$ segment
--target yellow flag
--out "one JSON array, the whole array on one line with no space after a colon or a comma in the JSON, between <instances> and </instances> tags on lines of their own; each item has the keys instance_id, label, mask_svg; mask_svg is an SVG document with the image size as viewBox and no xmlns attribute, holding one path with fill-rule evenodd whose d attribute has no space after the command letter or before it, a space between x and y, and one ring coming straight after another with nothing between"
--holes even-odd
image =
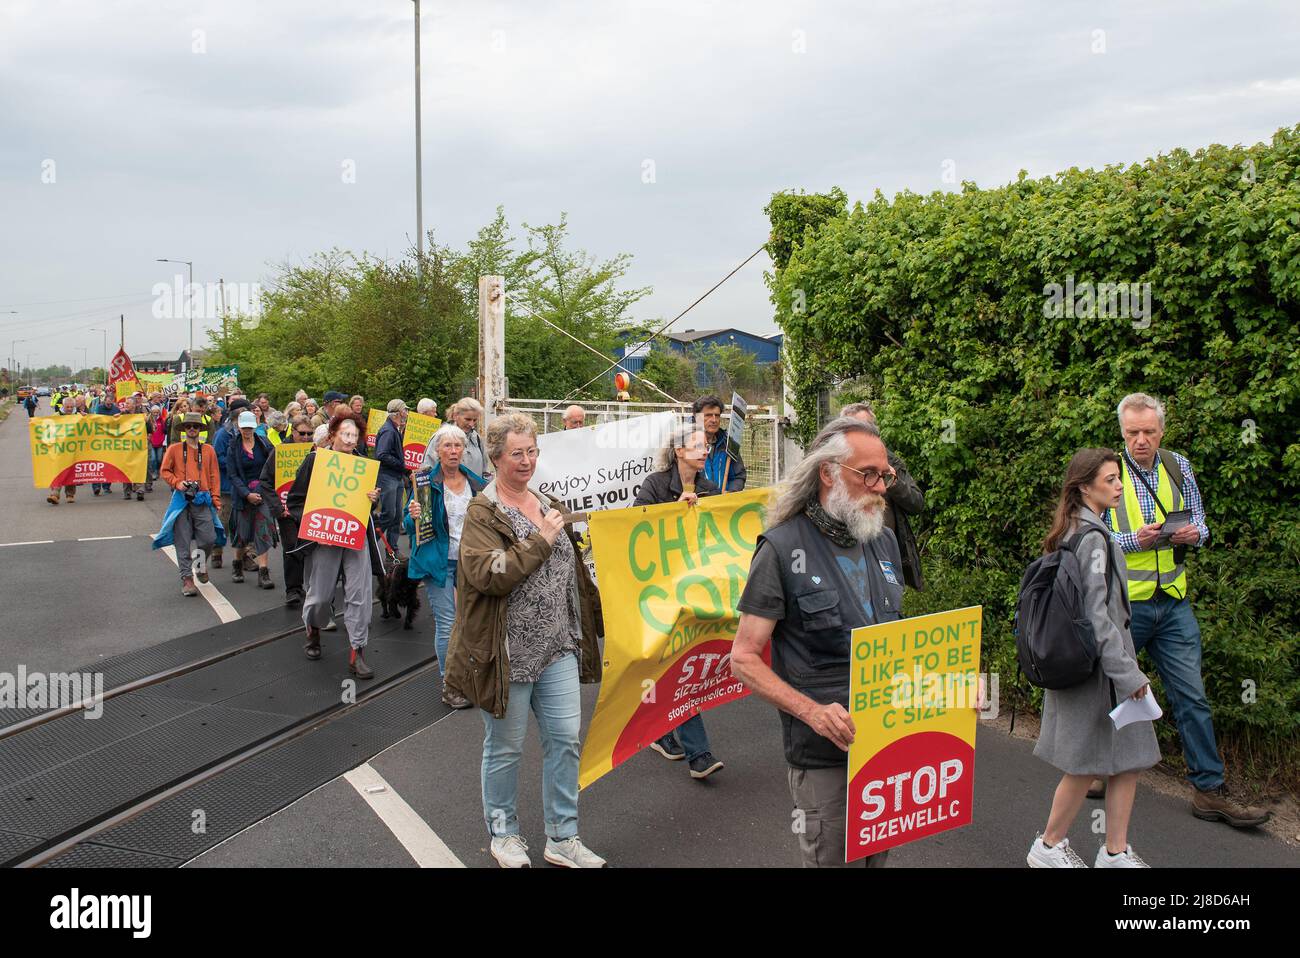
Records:
<instances>
[{"instance_id":1,"label":"yellow flag","mask_svg":"<svg viewBox=\"0 0 1300 958\"><path fill-rule=\"evenodd\" d=\"M145 416L140 414L118 416L80 415L37 417L28 420L33 466L34 487L39 488L78 484L145 481L148 461L148 442Z\"/></svg>"},{"instance_id":2,"label":"yellow flag","mask_svg":"<svg viewBox=\"0 0 1300 958\"><path fill-rule=\"evenodd\" d=\"M748 694L748 690L730 671L730 652L739 621L738 602L745 585L756 542L764 526L768 488L700 499L694 507L681 502L596 512L590 516L590 532L604 614L605 636L603 680L580 762L580 787L585 787L693 715Z\"/></svg>"},{"instance_id":3,"label":"yellow flag","mask_svg":"<svg viewBox=\"0 0 1300 958\"><path fill-rule=\"evenodd\" d=\"M304 505L304 511L298 538L356 550L365 549L365 531L369 522L371 503L367 495L377 484L379 462L358 455L321 449L317 451Z\"/></svg>"}]
</instances>

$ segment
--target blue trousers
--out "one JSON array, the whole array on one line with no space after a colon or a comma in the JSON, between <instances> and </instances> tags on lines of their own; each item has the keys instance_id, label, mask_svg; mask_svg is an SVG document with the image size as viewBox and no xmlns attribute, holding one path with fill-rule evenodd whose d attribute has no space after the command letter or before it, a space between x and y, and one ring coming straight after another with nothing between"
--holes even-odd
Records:
<instances>
[{"instance_id":1,"label":"blue trousers","mask_svg":"<svg viewBox=\"0 0 1300 958\"><path fill-rule=\"evenodd\" d=\"M676 735L677 740L685 751L685 759L688 763L701 755L711 751L710 744L701 714L697 713L667 735Z\"/></svg>"},{"instance_id":2,"label":"blue trousers","mask_svg":"<svg viewBox=\"0 0 1300 958\"><path fill-rule=\"evenodd\" d=\"M535 714L543 749L542 794L546 836L560 841L578 835L578 778L580 751L580 692L578 659L567 654L550 665L534 683L511 683L505 717L497 719L487 711L480 710L485 727L481 777L484 819L490 835L502 837L520 833L517 816L518 772L530 710Z\"/></svg>"},{"instance_id":3,"label":"blue trousers","mask_svg":"<svg viewBox=\"0 0 1300 958\"><path fill-rule=\"evenodd\" d=\"M1160 592L1150 600L1132 603L1131 633L1136 651L1147 649L1163 682L1183 746L1190 782L1198 789L1207 790L1219 787L1224 782L1224 765L1218 753L1211 714L1202 679L1202 652L1199 627L1187 599L1175 600Z\"/></svg>"},{"instance_id":4,"label":"blue trousers","mask_svg":"<svg viewBox=\"0 0 1300 958\"><path fill-rule=\"evenodd\" d=\"M441 674L445 677L445 670L450 636L455 622L456 609L455 604L455 587L457 571L457 560L451 558L448 562L448 572L445 585L440 588L431 577L426 576L423 581L430 609L434 620L435 638L435 648Z\"/></svg>"}]
</instances>

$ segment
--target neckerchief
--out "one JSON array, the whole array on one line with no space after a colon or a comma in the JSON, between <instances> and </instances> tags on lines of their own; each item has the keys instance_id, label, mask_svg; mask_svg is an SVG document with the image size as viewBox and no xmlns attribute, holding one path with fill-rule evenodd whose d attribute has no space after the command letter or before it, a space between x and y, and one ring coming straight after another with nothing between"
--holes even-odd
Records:
<instances>
[{"instance_id":1,"label":"neckerchief","mask_svg":"<svg viewBox=\"0 0 1300 958\"><path fill-rule=\"evenodd\" d=\"M818 500L814 499L806 506L806 514L820 532L827 536L833 542L842 548L851 548L861 544L850 532L847 525L826 512Z\"/></svg>"}]
</instances>

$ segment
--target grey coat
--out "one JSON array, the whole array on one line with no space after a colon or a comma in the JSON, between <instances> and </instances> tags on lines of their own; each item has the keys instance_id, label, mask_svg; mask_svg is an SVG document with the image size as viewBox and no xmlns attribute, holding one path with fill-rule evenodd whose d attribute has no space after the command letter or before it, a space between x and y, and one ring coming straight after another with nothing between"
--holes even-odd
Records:
<instances>
[{"instance_id":1,"label":"grey coat","mask_svg":"<svg viewBox=\"0 0 1300 958\"><path fill-rule=\"evenodd\" d=\"M1099 667L1081 684L1063 690L1045 690L1040 735L1033 754L1068 774L1087 774L1102 777L1151 767L1159 761L1160 753L1152 723L1140 720L1117 731L1108 713L1117 704L1149 682L1138 666L1129 627L1130 607L1127 594L1124 555L1099 517L1084 506L1080 508L1070 535L1081 529L1089 531L1074 548L1084 579L1086 616L1093 626L1100 659ZM1110 575L1114 577L1108 605L1106 601L1107 568L1098 549L1109 549ZM1111 700L1110 682L1114 681L1115 703Z\"/></svg>"}]
</instances>

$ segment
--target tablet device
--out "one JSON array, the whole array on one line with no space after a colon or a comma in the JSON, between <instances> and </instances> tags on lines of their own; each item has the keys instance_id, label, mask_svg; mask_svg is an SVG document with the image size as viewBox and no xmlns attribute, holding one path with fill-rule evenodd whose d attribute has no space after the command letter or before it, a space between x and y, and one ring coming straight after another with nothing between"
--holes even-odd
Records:
<instances>
[{"instance_id":1,"label":"tablet device","mask_svg":"<svg viewBox=\"0 0 1300 958\"><path fill-rule=\"evenodd\" d=\"M1155 544L1161 546L1168 544L1174 533L1191 524L1192 516L1191 510L1178 510L1167 514Z\"/></svg>"}]
</instances>

